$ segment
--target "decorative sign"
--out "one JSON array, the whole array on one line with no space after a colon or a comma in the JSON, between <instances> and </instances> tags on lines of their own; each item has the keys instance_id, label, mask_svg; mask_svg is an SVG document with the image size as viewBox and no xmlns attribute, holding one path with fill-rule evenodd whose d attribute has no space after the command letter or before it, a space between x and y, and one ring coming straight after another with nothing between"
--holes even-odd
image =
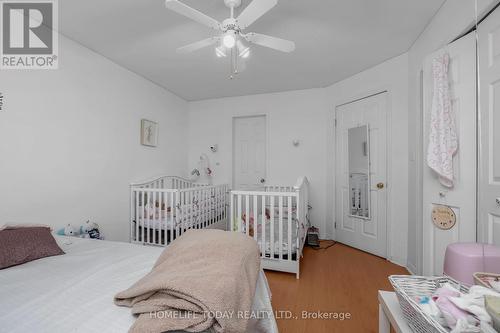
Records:
<instances>
[{"instance_id":1,"label":"decorative sign","mask_svg":"<svg viewBox=\"0 0 500 333\"><path fill-rule=\"evenodd\" d=\"M433 207L432 214L432 219L435 226L440 229L444 230L448 230L454 227L456 223L456 215L452 208L442 205L438 205Z\"/></svg>"}]
</instances>

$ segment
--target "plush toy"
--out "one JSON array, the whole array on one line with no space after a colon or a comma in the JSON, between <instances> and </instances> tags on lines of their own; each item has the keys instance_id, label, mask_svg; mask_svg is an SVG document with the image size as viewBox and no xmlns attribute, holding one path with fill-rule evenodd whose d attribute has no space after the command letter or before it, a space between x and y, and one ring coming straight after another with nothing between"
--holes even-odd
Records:
<instances>
[{"instance_id":1,"label":"plush toy","mask_svg":"<svg viewBox=\"0 0 500 333\"><path fill-rule=\"evenodd\" d=\"M99 230L99 225L96 223L92 222L91 223L89 219L82 227L82 229L85 234L85 238L97 239L101 239L100 231Z\"/></svg>"},{"instance_id":2,"label":"plush toy","mask_svg":"<svg viewBox=\"0 0 500 333\"><path fill-rule=\"evenodd\" d=\"M71 224L67 224L65 227L60 229L56 231L56 234L62 236L80 236L82 233L81 227L79 228L74 228Z\"/></svg>"},{"instance_id":3,"label":"plush toy","mask_svg":"<svg viewBox=\"0 0 500 333\"><path fill-rule=\"evenodd\" d=\"M68 224L64 229L64 235L69 236L74 236L76 235L76 231L71 224Z\"/></svg>"}]
</instances>

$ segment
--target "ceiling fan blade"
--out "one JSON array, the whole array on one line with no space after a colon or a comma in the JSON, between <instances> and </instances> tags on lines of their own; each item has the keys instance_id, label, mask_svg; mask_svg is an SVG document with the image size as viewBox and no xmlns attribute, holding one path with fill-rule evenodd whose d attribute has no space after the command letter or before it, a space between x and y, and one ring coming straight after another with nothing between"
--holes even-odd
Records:
<instances>
[{"instance_id":1,"label":"ceiling fan blade","mask_svg":"<svg viewBox=\"0 0 500 333\"><path fill-rule=\"evenodd\" d=\"M177 53L179 53L183 54L192 52L217 43L220 39L219 37L212 37L181 47L177 49Z\"/></svg>"},{"instance_id":2,"label":"ceiling fan blade","mask_svg":"<svg viewBox=\"0 0 500 333\"><path fill-rule=\"evenodd\" d=\"M289 53L295 50L295 43L291 41L279 38L261 34L255 33L247 33L244 37L248 42L270 48L280 51Z\"/></svg>"},{"instance_id":3,"label":"ceiling fan blade","mask_svg":"<svg viewBox=\"0 0 500 333\"><path fill-rule=\"evenodd\" d=\"M278 3L278 0L253 0L243 11L239 16L237 20L239 27L243 30L249 26L271 9Z\"/></svg>"},{"instance_id":4,"label":"ceiling fan blade","mask_svg":"<svg viewBox=\"0 0 500 333\"><path fill-rule=\"evenodd\" d=\"M209 27L213 29L220 30L221 24L216 20L206 15L201 12L186 5L177 0L165 0L165 4L167 8L191 19L197 22Z\"/></svg>"}]
</instances>

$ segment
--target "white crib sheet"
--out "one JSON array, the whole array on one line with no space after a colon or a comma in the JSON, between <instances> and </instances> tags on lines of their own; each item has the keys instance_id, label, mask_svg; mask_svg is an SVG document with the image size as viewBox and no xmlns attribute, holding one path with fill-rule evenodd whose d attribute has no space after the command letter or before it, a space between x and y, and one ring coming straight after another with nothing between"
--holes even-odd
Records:
<instances>
[{"instance_id":1,"label":"white crib sheet","mask_svg":"<svg viewBox=\"0 0 500 333\"><path fill-rule=\"evenodd\" d=\"M37 260L22 265L0 270L0 332L18 333L25 332L61 333L76 332L94 333L109 332L126 332L135 320L129 308L115 306L113 296L118 292L126 289L150 271L163 248L143 246L124 243L64 237L55 237L66 254ZM253 309L259 311L272 311L268 286L262 271L257 286ZM256 332L278 332L274 317L252 321L249 331ZM69 239L72 244L65 244Z\"/></svg>"}]
</instances>

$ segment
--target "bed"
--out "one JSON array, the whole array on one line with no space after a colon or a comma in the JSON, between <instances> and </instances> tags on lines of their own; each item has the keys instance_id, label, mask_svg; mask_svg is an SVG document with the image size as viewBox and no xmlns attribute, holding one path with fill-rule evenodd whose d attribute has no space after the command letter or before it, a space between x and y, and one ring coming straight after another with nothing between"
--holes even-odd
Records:
<instances>
[{"instance_id":1,"label":"bed","mask_svg":"<svg viewBox=\"0 0 500 333\"><path fill-rule=\"evenodd\" d=\"M230 194L230 207L229 211L231 231L242 232L255 239L260 248L263 269L295 273L298 279L300 275L300 260L307 233L309 202L309 183L306 177L300 177L294 186L266 186L261 190L233 190Z\"/></svg>"},{"instance_id":2,"label":"bed","mask_svg":"<svg viewBox=\"0 0 500 333\"><path fill-rule=\"evenodd\" d=\"M212 185L196 183L189 180L174 176L161 176L146 181L130 184L130 242L146 245L166 246L187 230L211 228L226 230L227 216L226 212L228 184Z\"/></svg>"},{"instance_id":3,"label":"bed","mask_svg":"<svg viewBox=\"0 0 500 333\"><path fill-rule=\"evenodd\" d=\"M20 265L0 270L0 332L45 332L49 333L86 332L126 332L135 320L128 308L115 306L112 299L116 293L127 288L150 271L163 248L115 242L54 236L66 255L44 258ZM267 312L272 315L250 322L249 332L278 332L270 301L270 293L265 276L261 271L257 284L253 306L253 310Z\"/></svg>"}]
</instances>

